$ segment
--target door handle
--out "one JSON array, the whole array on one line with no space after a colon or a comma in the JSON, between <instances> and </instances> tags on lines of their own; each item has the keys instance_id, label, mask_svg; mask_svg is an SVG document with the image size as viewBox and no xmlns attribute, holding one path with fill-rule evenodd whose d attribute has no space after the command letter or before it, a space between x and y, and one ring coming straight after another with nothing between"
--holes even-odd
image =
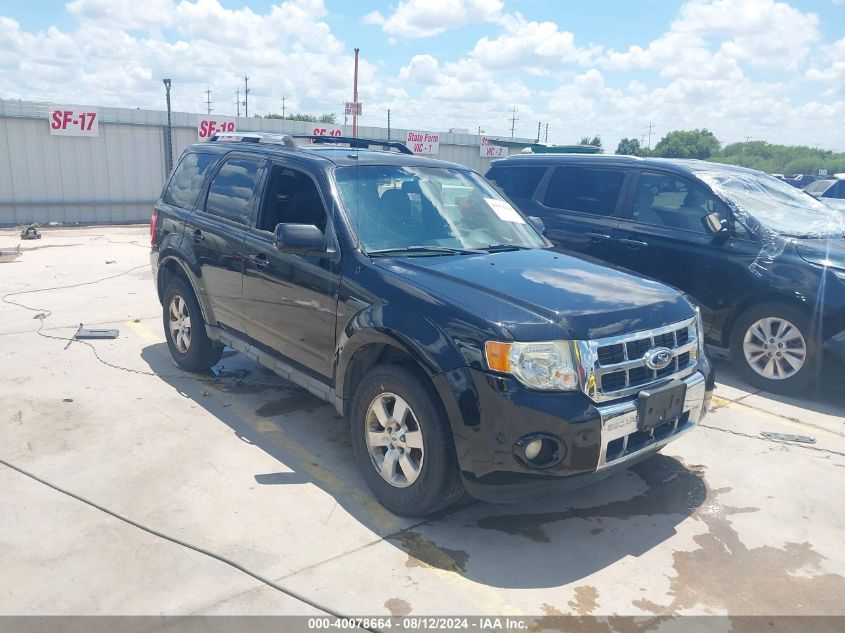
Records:
<instances>
[{"instance_id":1,"label":"door handle","mask_svg":"<svg viewBox=\"0 0 845 633\"><path fill-rule=\"evenodd\" d=\"M594 241L602 241L611 239L610 235L594 232L586 232L585 235L589 238Z\"/></svg>"},{"instance_id":2,"label":"door handle","mask_svg":"<svg viewBox=\"0 0 845 633\"><path fill-rule=\"evenodd\" d=\"M204 236L201 230L199 229L195 229L192 236L194 243L198 243L204 240Z\"/></svg>"},{"instance_id":3,"label":"door handle","mask_svg":"<svg viewBox=\"0 0 845 633\"><path fill-rule=\"evenodd\" d=\"M249 262L255 266L259 270L265 270L269 263L267 256L261 253L254 255L250 255L248 258Z\"/></svg>"},{"instance_id":4,"label":"door handle","mask_svg":"<svg viewBox=\"0 0 845 633\"><path fill-rule=\"evenodd\" d=\"M644 241L624 238L619 240L620 243L625 245L634 250L641 248L648 247L648 243Z\"/></svg>"}]
</instances>

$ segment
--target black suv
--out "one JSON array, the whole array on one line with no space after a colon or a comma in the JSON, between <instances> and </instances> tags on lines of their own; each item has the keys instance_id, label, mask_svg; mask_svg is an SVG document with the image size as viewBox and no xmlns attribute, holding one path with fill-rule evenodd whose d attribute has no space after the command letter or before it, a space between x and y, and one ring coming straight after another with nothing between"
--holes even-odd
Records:
<instances>
[{"instance_id":1,"label":"black suv","mask_svg":"<svg viewBox=\"0 0 845 633\"><path fill-rule=\"evenodd\" d=\"M570 487L652 454L693 427L704 416L712 395L713 372L704 352L698 313L680 293L661 284L557 252L483 177L459 165L413 156L404 145L382 141L309 137L300 145L291 136L234 134L187 148L157 201L151 224L152 262L168 345L175 361L186 370L205 370L217 363L226 344L331 403L349 420L355 459L367 484L386 507L401 515L426 515L452 504L465 490L485 500L515 498L559 484Z\"/></svg>"},{"instance_id":2,"label":"black suv","mask_svg":"<svg viewBox=\"0 0 845 633\"><path fill-rule=\"evenodd\" d=\"M546 236L561 249L586 255L665 282L687 293L702 311L706 342L728 353L748 382L772 392L793 393L807 389L818 377L841 373L845 350L845 225L839 215L812 197L772 176L740 167L696 160L648 159L621 156L517 155L493 162L488 175L524 213L542 218Z\"/></svg>"}]
</instances>

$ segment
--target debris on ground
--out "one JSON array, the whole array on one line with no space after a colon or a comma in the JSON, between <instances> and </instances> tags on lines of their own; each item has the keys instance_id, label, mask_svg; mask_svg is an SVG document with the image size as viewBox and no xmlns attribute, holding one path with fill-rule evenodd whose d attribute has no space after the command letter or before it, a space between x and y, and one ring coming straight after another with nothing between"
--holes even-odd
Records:
<instances>
[{"instance_id":1,"label":"debris on ground","mask_svg":"<svg viewBox=\"0 0 845 633\"><path fill-rule=\"evenodd\" d=\"M816 439L810 436L802 435L768 432L765 431L760 433L761 436L767 439L779 441L796 442L810 444L816 444Z\"/></svg>"},{"instance_id":2,"label":"debris on ground","mask_svg":"<svg viewBox=\"0 0 845 633\"><path fill-rule=\"evenodd\" d=\"M12 250L0 250L0 263L13 262L23 254L19 244L16 249Z\"/></svg>"},{"instance_id":3,"label":"debris on ground","mask_svg":"<svg viewBox=\"0 0 845 633\"><path fill-rule=\"evenodd\" d=\"M80 323L78 330L74 336L74 339L78 340L85 339L116 339L119 335L119 330L115 329L93 329L83 328L83 325Z\"/></svg>"},{"instance_id":4,"label":"debris on ground","mask_svg":"<svg viewBox=\"0 0 845 633\"><path fill-rule=\"evenodd\" d=\"M37 225L33 224L28 226L21 231L20 236L21 239L26 240L41 239L42 237L41 233L37 229Z\"/></svg>"}]
</instances>

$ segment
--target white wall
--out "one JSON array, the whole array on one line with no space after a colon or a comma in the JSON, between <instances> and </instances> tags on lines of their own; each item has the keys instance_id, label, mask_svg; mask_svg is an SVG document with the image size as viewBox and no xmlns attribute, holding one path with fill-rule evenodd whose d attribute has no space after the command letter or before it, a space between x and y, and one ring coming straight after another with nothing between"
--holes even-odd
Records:
<instances>
[{"instance_id":1,"label":"white wall","mask_svg":"<svg viewBox=\"0 0 845 633\"><path fill-rule=\"evenodd\" d=\"M99 119L99 138L51 136L48 121L52 104L0 100L0 224L12 225L30 222L89 223L145 222L166 178L165 155L166 112L117 108L97 108ZM441 133L438 158L462 164L483 173L491 161L479 155L480 137L476 135ZM238 131L260 131L308 134L313 130L313 123L240 117L237 121ZM172 114L174 162L185 147L197 141L197 121L204 115L177 112ZM387 139L387 128L359 127L359 136L364 138ZM391 129L391 139L405 141L407 130ZM343 133L351 136L351 126L345 126Z\"/></svg>"}]
</instances>

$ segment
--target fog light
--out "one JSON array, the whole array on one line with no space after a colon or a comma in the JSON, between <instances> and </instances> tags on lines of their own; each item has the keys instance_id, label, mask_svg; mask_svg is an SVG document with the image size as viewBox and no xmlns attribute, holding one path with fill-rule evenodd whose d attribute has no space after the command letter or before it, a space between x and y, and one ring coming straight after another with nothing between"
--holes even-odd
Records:
<instances>
[{"instance_id":1,"label":"fog light","mask_svg":"<svg viewBox=\"0 0 845 633\"><path fill-rule=\"evenodd\" d=\"M526 459L533 461L540 453L542 449L543 445L543 439L535 439L526 445L524 452Z\"/></svg>"}]
</instances>

